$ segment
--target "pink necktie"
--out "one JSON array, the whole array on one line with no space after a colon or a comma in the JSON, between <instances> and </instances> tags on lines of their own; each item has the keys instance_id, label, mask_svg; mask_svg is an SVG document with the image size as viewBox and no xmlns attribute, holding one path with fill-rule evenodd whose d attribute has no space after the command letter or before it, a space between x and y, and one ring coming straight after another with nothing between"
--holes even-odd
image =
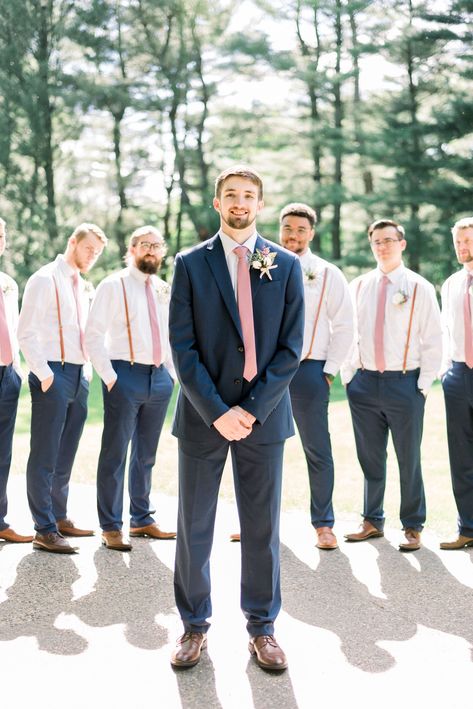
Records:
<instances>
[{"instance_id":1,"label":"pink necktie","mask_svg":"<svg viewBox=\"0 0 473 709\"><path fill-rule=\"evenodd\" d=\"M473 278L473 274L468 274L466 282L466 288L464 296L464 302L463 306L464 318L465 342L465 362L469 368L473 368L473 339L471 317L471 304L469 290L471 286Z\"/></svg>"},{"instance_id":2,"label":"pink necktie","mask_svg":"<svg viewBox=\"0 0 473 709\"><path fill-rule=\"evenodd\" d=\"M161 348L160 334L157 316L156 304L155 301L150 276L146 280L146 284L145 288L146 292L152 337L153 355L153 362L156 367L160 366L162 361Z\"/></svg>"},{"instance_id":3,"label":"pink necktie","mask_svg":"<svg viewBox=\"0 0 473 709\"><path fill-rule=\"evenodd\" d=\"M237 299L243 337L243 341L245 352L245 362L243 376L245 380L250 381L257 375L257 364L253 316L252 299L250 276L247 258L248 248L240 246L233 249L238 258L237 285Z\"/></svg>"},{"instance_id":4,"label":"pink necktie","mask_svg":"<svg viewBox=\"0 0 473 709\"><path fill-rule=\"evenodd\" d=\"M375 335L374 339L375 353L375 363L377 371L381 372L385 372L384 340L384 323L385 317L386 295L387 287L389 280L387 276L383 276L379 285L377 307L375 325Z\"/></svg>"},{"instance_id":5,"label":"pink necktie","mask_svg":"<svg viewBox=\"0 0 473 709\"><path fill-rule=\"evenodd\" d=\"M8 329L3 292L0 287L0 357L5 366L12 363L13 357L10 337Z\"/></svg>"},{"instance_id":6,"label":"pink necktie","mask_svg":"<svg viewBox=\"0 0 473 709\"><path fill-rule=\"evenodd\" d=\"M80 344L83 355L85 359L88 359L85 343L84 331L82 326L81 309L79 291L79 277L77 272L72 275L73 287L73 292L76 305L77 317L80 339Z\"/></svg>"}]
</instances>

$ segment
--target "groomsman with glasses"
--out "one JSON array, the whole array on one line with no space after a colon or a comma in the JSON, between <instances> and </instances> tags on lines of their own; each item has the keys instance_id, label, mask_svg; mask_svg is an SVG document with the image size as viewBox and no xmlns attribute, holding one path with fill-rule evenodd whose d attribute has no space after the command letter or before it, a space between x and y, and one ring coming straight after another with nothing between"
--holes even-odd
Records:
<instances>
[{"instance_id":1,"label":"groomsman with glasses","mask_svg":"<svg viewBox=\"0 0 473 709\"><path fill-rule=\"evenodd\" d=\"M439 370L442 344L439 308L433 287L427 280L404 266L402 257L407 245L404 228L394 220L382 219L370 225L367 235L378 267L349 283L355 311L355 342L352 353L341 369L342 382L347 385L347 394L352 417L358 458L365 478L363 522L359 531L346 535L346 542L357 542L383 536L385 516L383 507L386 479L387 441L391 433L400 472L400 516L405 538L399 546L401 551L415 551L421 547L421 532L427 517L422 476L420 447L422 438L425 398Z\"/></svg>"},{"instance_id":2,"label":"groomsman with glasses","mask_svg":"<svg viewBox=\"0 0 473 709\"><path fill-rule=\"evenodd\" d=\"M172 394L175 376L168 339L168 315L170 286L156 275L167 250L164 239L158 230L151 226L142 226L131 235L126 259L127 267L121 271L107 277L98 287L89 317L86 334L86 343L92 362L102 381L104 408L104 426L97 473L97 497L99 520L102 531L102 542L107 549L125 552L133 549L129 539L123 535L123 499L125 470L128 447L131 440L131 452L128 479L130 502L130 536L157 539L175 539L176 533L162 531L155 520L150 498L153 468L158 444L168 405Z\"/></svg>"}]
</instances>

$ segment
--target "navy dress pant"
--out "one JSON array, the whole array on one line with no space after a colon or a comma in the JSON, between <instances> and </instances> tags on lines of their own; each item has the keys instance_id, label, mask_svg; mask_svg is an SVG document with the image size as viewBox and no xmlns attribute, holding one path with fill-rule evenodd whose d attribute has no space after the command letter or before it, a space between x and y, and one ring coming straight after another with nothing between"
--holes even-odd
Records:
<instances>
[{"instance_id":1,"label":"navy dress pant","mask_svg":"<svg viewBox=\"0 0 473 709\"><path fill-rule=\"evenodd\" d=\"M210 589L210 562L219 487L229 447L232 456L235 491L240 521L241 535L241 607L247 620L247 629L251 636L273 634L275 621L281 606L280 579L279 530L283 450L285 443L255 444L248 440L228 442L222 437L220 445L214 442L200 443L179 439L179 510L174 582L176 602L186 632L207 632L212 611Z\"/></svg>"},{"instance_id":2,"label":"navy dress pant","mask_svg":"<svg viewBox=\"0 0 473 709\"><path fill-rule=\"evenodd\" d=\"M26 472L28 500L36 531L43 534L57 530L56 522L67 518L67 503L70 478L75 457L87 414L87 402L89 385L83 374L82 365L56 362L47 362L54 373L53 383L46 392L42 392L40 380L32 373L28 374L32 405L31 420L31 447Z\"/></svg>"},{"instance_id":3,"label":"navy dress pant","mask_svg":"<svg viewBox=\"0 0 473 709\"><path fill-rule=\"evenodd\" d=\"M442 379L445 400L449 456L453 491L458 512L458 526L459 534L473 538L473 371L464 362L453 362L451 367Z\"/></svg>"},{"instance_id":4,"label":"navy dress pant","mask_svg":"<svg viewBox=\"0 0 473 709\"><path fill-rule=\"evenodd\" d=\"M414 370L404 373L396 371L386 371L382 373L359 369L348 385L347 392L353 423L358 458L365 478L363 517L380 530L384 527L384 511L383 506L386 481L386 468L388 433L391 433L400 473L400 518L404 529L410 528L421 531L425 522L426 508L421 466L421 455L420 448L422 439L425 398L416 385L420 370Z\"/></svg>"},{"instance_id":5,"label":"navy dress pant","mask_svg":"<svg viewBox=\"0 0 473 709\"><path fill-rule=\"evenodd\" d=\"M152 524L155 511L149 506L152 480L152 470L155 463L157 448L168 405L173 391L173 380L164 366L145 365L121 360L112 360L112 365L117 375L117 379L111 391L103 384L104 424L97 474L97 498L99 521L103 531L120 530L123 524L123 498L125 471L128 446L132 441L128 481L130 504L131 527L140 527Z\"/></svg>"},{"instance_id":6,"label":"navy dress pant","mask_svg":"<svg viewBox=\"0 0 473 709\"><path fill-rule=\"evenodd\" d=\"M328 422L328 408L330 393L330 388L323 371L325 361L317 360L303 360L290 385L290 393L294 419L298 429L307 462L310 487L310 511L312 525L316 528L325 526L334 527L334 517L332 501L334 482L334 468Z\"/></svg>"},{"instance_id":7,"label":"navy dress pant","mask_svg":"<svg viewBox=\"0 0 473 709\"><path fill-rule=\"evenodd\" d=\"M7 512L7 484L11 464L13 436L17 410L19 394L21 386L21 379L11 365L6 366L0 366L0 532L9 527L5 519Z\"/></svg>"}]
</instances>

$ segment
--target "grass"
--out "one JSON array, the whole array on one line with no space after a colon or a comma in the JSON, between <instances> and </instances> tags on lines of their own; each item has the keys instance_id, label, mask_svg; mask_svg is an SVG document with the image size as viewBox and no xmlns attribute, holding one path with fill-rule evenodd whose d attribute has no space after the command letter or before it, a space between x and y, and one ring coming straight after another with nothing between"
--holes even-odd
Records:
<instances>
[{"instance_id":1,"label":"grass","mask_svg":"<svg viewBox=\"0 0 473 709\"><path fill-rule=\"evenodd\" d=\"M443 397L441 387L436 385L427 398L424 426L423 453L423 466L428 512L427 526L441 536L450 535L456 530L456 510L451 489L446 437ZM357 461L352 426L344 390L338 377L331 388L330 425L336 472L334 498L335 513L339 520L352 520L355 528L359 523L363 497L363 477ZM94 484L102 430L102 398L99 378L95 375L91 384L89 400L89 416L80 445L73 474L73 481ZM305 462L299 438L295 436L286 442L283 493L283 509L309 511L309 488ZM154 477L154 488L162 493L173 496L177 495L177 446L170 429L176 394L176 387L161 437ZM24 385L20 399L13 455L12 474L24 473L29 449L29 432L30 404L28 387ZM391 442L388 451L388 472L385 502L386 522L389 527L399 528L399 475ZM221 496L229 501L234 498L231 471L228 465L222 481Z\"/></svg>"}]
</instances>

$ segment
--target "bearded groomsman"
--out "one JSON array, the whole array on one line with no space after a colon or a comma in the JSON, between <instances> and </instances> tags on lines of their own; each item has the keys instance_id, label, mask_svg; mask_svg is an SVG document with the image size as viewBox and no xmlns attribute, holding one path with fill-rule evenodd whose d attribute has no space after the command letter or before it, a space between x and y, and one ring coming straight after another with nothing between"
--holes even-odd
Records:
<instances>
[{"instance_id":1,"label":"bearded groomsman","mask_svg":"<svg viewBox=\"0 0 473 709\"><path fill-rule=\"evenodd\" d=\"M36 532L33 542L34 548L56 553L74 553L77 549L71 546L64 537L92 536L93 531L77 528L67 516L67 503L71 471L87 414L87 403L90 374L84 372L87 356L84 339L84 329L90 302L90 290L79 274L89 272L106 246L107 239L102 230L94 224L81 223L69 238L65 253L57 256L55 261L44 266L28 280L23 298L18 329L19 342L29 368L29 382L32 404L31 433L31 448L27 466L27 492Z\"/></svg>"},{"instance_id":2,"label":"bearded groomsman","mask_svg":"<svg viewBox=\"0 0 473 709\"><path fill-rule=\"evenodd\" d=\"M159 231L150 225L135 230L130 238L125 269L108 277L98 286L89 317L86 334L86 343L93 365L103 381L104 426L97 473L97 494L99 521L102 528L102 541L106 548L119 551L130 551L132 546L122 532L124 478L128 445L132 440L128 484L130 503L130 536L160 539L175 539L176 533L162 531L154 520L155 510L151 508L150 498L153 468L159 439L172 391L175 377L170 351L168 333L168 315L170 287L156 275L166 251L166 245Z\"/></svg>"},{"instance_id":3,"label":"bearded groomsman","mask_svg":"<svg viewBox=\"0 0 473 709\"><path fill-rule=\"evenodd\" d=\"M365 479L363 522L359 532L346 535L346 541L355 542L383 536L384 518L383 504L386 480L386 450L390 430L399 466L401 499L400 516L406 540L398 546L402 552L419 550L426 512L420 449L422 436L425 398L439 370L441 358L441 335L440 314L433 285L403 265L402 255L407 245L404 228L395 221L383 219L370 224L368 235L377 268L355 279L350 286L356 314L356 343L352 355L342 368L342 380L347 386L347 394L351 411L358 457Z\"/></svg>"},{"instance_id":4,"label":"bearded groomsman","mask_svg":"<svg viewBox=\"0 0 473 709\"><path fill-rule=\"evenodd\" d=\"M5 520L8 505L7 494L7 485L11 463L13 435L17 411L18 401L22 380L18 344L16 335L18 319L18 287L14 280L5 273L0 272L0 539L8 542L23 543L32 541L34 537L21 535L14 531ZM0 257L4 253L6 246L6 222L0 217Z\"/></svg>"},{"instance_id":5,"label":"bearded groomsman","mask_svg":"<svg viewBox=\"0 0 473 709\"><path fill-rule=\"evenodd\" d=\"M442 549L455 550L473 545L473 337L472 314L473 290L473 217L467 217L456 222L452 229L454 249L459 263L463 265L462 269L448 278L442 286L442 319L444 339L444 358L441 369L446 411L448 443L452 485L458 513L458 534L455 540L439 544Z\"/></svg>"}]
</instances>

